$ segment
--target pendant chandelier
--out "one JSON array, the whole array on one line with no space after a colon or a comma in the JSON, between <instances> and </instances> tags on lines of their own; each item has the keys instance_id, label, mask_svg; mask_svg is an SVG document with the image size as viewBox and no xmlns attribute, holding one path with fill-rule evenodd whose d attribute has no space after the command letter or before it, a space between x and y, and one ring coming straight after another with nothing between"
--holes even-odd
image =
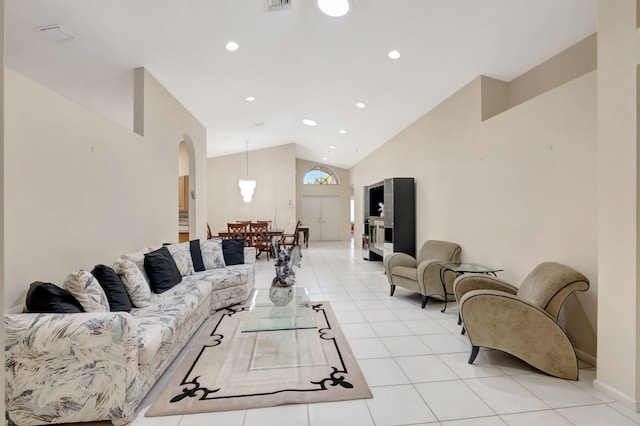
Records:
<instances>
[{"instance_id":1,"label":"pendant chandelier","mask_svg":"<svg viewBox=\"0 0 640 426\"><path fill-rule=\"evenodd\" d=\"M249 178L248 148L249 140L246 143L246 173L247 173L245 178L240 178L238 185L240 189L241 194L245 203L251 203L252 199L256 185L256 180Z\"/></svg>"}]
</instances>

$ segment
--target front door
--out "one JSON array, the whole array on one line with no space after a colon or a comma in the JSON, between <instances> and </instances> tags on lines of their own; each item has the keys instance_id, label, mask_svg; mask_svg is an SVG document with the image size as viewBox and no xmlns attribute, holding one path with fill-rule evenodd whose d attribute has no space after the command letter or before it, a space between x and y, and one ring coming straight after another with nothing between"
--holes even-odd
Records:
<instances>
[{"instance_id":1,"label":"front door","mask_svg":"<svg viewBox=\"0 0 640 426\"><path fill-rule=\"evenodd\" d=\"M340 240L340 196L302 196L301 219L303 224L309 226L309 241L336 241Z\"/></svg>"}]
</instances>

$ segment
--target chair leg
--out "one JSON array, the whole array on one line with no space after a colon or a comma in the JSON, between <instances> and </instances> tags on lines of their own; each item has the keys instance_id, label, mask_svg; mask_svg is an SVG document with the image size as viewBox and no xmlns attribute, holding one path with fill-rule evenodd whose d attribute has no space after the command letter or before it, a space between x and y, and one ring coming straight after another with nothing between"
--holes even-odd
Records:
<instances>
[{"instance_id":1,"label":"chair leg","mask_svg":"<svg viewBox=\"0 0 640 426\"><path fill-rule=\"evenodd\" d=\"M477 356L479 351L479 346L472 346L472 350L470 355L468 363L471 364L473 363Z\"/></svg>"},{"instance_id":2,"label":"chair leg","mask_svg":"<svg viewBox=\"0 0 640 426\"><path fill-rule=\"evenodd\" d=\"M390 296L394 296L393 295L395 291L396 286L395 285L391 285L390 288Z\"/></svg>"},{"instance_id":3,"label":"chair leg","mask_svg":"<svg viewBox=\"0 0 640 426\"><path fill-rule=\"evenodd\" d=\"M423 294L422 299L422 308L424 309L426 305L428 300L428 296L424 296Z\"/></svg>"}]
</instances>

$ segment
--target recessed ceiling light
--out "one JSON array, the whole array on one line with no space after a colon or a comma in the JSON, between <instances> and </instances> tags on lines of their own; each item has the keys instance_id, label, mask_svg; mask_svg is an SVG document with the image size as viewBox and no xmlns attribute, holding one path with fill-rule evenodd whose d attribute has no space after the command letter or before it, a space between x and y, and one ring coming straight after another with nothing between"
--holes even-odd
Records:
<instances>
[{"instance_id":1,"label":"recessed ceiling light","mask_svg":"<svg viewBox=\"0 0 640 426\"><path fill-rule=\"evenodd\" d=\"M257 99L253 96L250 96L245 99L248 102L252 102L256 100Z\"/></svg>"},{"instance_id":2,"label":"recessed ceiling light","mask_svg":"<svg viewBox=\"0 0 640 426\"><path fill-rule=\"evenodd\" d=\"M225 47L228 51L234 51L238 50L239 46L236 42L231 41L227 43Z\"/></svg>"},{"instance_id":3,"label":"recessed ceiling light","mask_svg":"<svg viewBox=\"0 0 640 426\"><path fill-rule=\"evenodd\" d=\"M365 108L365 104L361 102L358 102L356 105L357 107L363 109L361 108Z\"/></svg>"},{"instance_id":4,"label":"recessed ceiling light","mask_svg":"<svg viewBox=\"0 0 640 426\"><path fill-rule=\"evenodd\" d=\"M396 51L398 50L393 50L389 52L388 53L388 57L392 59L397 59L401 57L400 52Z\"/></svg>"},{"instance_id":5,"label":"recessed ceiling light","mask_svg":"<svg viewBox=\"0 0 640 426\"><path fill-rule=\"evenodd\" d=\"M322 160L326 161L329 159L326 157L322 157Z\"/></svg>"},{"instance_id":6,"label":"recessed ceiling light","mask_svg":"<svg viewBox=\"0 0 640 426\"><path fill-rule=\"evenodd\" d=\"M341 130L340 128L339 133L344 134L348 133L345 131L347 130L342 129Z\"/></svg>"},{"instance_id":7,"label":"recessed ceiling light","mask_svg":"<svg viewBox=\"0 0 640 426\"><path fill-rule=\"evenodd\" d=\"M321 11L327 15L333 17L340 17L346 15L350 11L351 7L351 0L317 0L317 4Z\"/></svg>"},{"instance_id":8,"label":"recessed ceiling light","mask_svg":"<svg viewBox=\"0 0 640 426\"><path fill-rule=\"evenodd\" d=\"M304 119L302 120L303 124L304 124L308 126L316 126L317 124L317 122L313 120L309 119Z\"/></svg>"},{"instance_id":9,"label":"recessed ceiling light","mask_svg":"<svg viewBox=\"0 0 640 426\"><path fill-rule=\"evenodd\" d=\"M329 146L328 148L331 150L335 150L337 148L334 146Z\"/></svg>"}]
</instances>

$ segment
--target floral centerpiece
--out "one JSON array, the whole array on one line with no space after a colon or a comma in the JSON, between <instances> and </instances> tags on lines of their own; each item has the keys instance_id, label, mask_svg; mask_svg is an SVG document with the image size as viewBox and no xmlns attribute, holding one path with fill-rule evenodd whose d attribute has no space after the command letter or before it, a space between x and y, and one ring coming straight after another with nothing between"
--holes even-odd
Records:
<instances>
[{"instance_id":1,"label":"floral centerpiece","mask_svg":"<svg viewBox=\"0 0 640 426\"><path fill-rule=\"evenodd\" d=\"M295 284L295 275L294 266L299 268L302 257L301 250L298 244L291 247L281 246L277 240L272 241L275 254L274 261L276 273L276 276L273 280L272 285L289 286Z\"/></svg>"}]
</instances>

